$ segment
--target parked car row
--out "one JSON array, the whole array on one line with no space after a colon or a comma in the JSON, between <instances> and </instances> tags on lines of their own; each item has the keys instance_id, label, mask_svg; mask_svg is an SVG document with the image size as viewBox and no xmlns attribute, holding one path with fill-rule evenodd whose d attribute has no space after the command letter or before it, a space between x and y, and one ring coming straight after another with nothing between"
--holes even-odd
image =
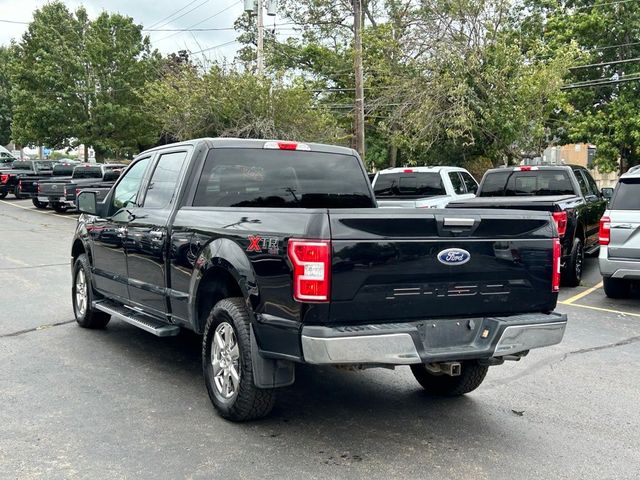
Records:
<instances>
[{"instance_id":1,"label":"parked car row","mask_svg":"<svg viewBox=\"0 0 640 480\"><path fill-rule=\"evenodd\" d=\"M126 165L120 164L95 164L81 163L67 160L63 162L41 161L27 160L29 161L13 161L0 171L0 199L12 193L17 199L31 198L35 208L44 209L50 207L59 212L63 212L76 207L75 202L78 191L84 188L91 188L105 196Z\"/></svg>"}]
</instances>

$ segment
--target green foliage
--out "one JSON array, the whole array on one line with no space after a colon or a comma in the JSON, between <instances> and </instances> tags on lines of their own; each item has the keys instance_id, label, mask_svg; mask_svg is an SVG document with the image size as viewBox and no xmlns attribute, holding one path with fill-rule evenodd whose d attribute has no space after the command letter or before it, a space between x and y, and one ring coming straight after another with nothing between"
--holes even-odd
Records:
<instances>
[{"instance_id":1,"label":"green foliage","mask_svg":"<svg viewBox=\"0 0 640 480\"><path fill-rule=\"evenodd\" d=\"M581 51L580 61L575 64L604 64L597 66L572 70L568 78L568 83L613 79L640 73L640 62L629 62L611 65L609 62L640 57L640 47L638 35L640 28L640 4L636 2L612 2L596 3L585 0L571 2L571 8L561 8L553 2L537 0L527 0L525 4L526 17L522 20L523 30L530 42L540 42L555 50L570 41L575 42ZM640 82L630 82L567 90L565 107L558 116L563 125L562 140L593 143L597 148L596 162L601 170L610 171L640 163ZM618 166L618 160L622 160L622 165Z\"/></svg>"},{"instance_id":2,"label":"green foliage","mask_svg":"<svg viewBox=\"0 0 640 480\"><path fill-rule=\"evenodd\" d=\"M10 73L12 52L10 48L0 46L0 145L7 145L10 141L13 110L11 99L11 86Z\"/></svg>"},{"instance_id":3,"label":"green foliage","mask_svg":"<svg viewBox=\"0 0 640 480\"><path fill-rule=\"evenodd\" d=\"M341 143L343 134L332 116L324 109L313 104L310 92L296 83L292 85L278 80L260 79L249 72L227 71L215 65L209 72L202 74L196 69L186 67L159 80L148 84L145 92L147 117L157 122L156 127L167 137L179 140L208 136L226 136L246 138L273 138L336 143Z\"/></svg>"},{"instance_id":4,"label":"green foliage","mask_svg":"<svg viewBox=\"0 0 640 480\"><path fill-rule=\"evenodd\" d=\"M14 105L13 138L21 144L44 144L54 147L83 143L94 146L98 157L110 151L123 155L154 143L157 138L154 131L150 129L141 109L142 101L140 93L147 80L157 77L158 56L150 51L149 39L142 36L142 27L134 24L131 18L105 12L91 22L82 7L74 15L60 2L52 2L35 11L32 23L16 47L16 54L12 66L12 98Z\"/></svg>"}]
</instances>

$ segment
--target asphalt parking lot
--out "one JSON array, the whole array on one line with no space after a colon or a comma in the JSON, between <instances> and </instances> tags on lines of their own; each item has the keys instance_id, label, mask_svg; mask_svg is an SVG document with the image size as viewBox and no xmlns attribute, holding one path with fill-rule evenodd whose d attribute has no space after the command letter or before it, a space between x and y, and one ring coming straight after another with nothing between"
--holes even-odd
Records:
<instances>
[{"instance_id":1,"label":"asphalt parking lot","mask_svg":"<svg viewBox=\"0 0 640 480\"><path fill-rule=\"evenodd\" d=\"M596 259L588 259L582 287L562 290L558 310L569 314L570 322L562 345L532 352L526 359L492 368L483 386L465 397L451 400L435 399L425 395L407 368L353 372L334 369L298 368L296 384L281 393L276 409L268 419L248 424L231 424L218 417L208 399L201 376L199 338L189 334L161 339L114 319L105 331L88 331L76 327L71 310L69 252L76 216L36 210L29 200L0 200L0 362L0 478L168 478L260 478L295 479L337 478L586 479L638 479L640 462L640 298L610 301L603 293Z\"/></svg>"}]
</instances>

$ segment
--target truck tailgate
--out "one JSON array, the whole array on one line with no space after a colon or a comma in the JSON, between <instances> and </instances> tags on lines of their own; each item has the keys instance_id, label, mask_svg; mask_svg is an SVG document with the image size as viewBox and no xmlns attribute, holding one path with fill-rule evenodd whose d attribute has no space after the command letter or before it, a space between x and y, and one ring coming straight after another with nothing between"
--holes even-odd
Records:
<instances>
[{"instance_id":1,"label":"truck tailgate","mask_svg":"<svg viewBox=\"0 0 640 480\"><path fill-rule=\"evenodd\" d=\"M428 211L408 210L396 211L369 209L365 210L329 210L332 241L332 284L330 321L334 323L363 323L459 316L473 317L533 312L549 312L556 306L557 294L552 292L553 232L552 217L547 213L517 211L433 210Z\"/></svg>"}]
</instances>

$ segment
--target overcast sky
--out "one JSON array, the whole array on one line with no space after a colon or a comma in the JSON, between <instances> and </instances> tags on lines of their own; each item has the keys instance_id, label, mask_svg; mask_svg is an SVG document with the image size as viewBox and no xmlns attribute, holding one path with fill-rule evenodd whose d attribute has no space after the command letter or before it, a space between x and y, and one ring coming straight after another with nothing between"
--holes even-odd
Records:
<instances>
[{"instance_id":1,"label":"overcast sky","mask_svg":"<svg viewBox=\"0 0 640 480\"><path fill-rule=\"evenodd\" d=\"M141 24L146 28L176 29L185 28L231 28L243 9L243 0L68 0L63 1L73 12L79 5L84 5L92 18L104 11L117 12L132 17L136 23ZM153 46L165 54L186 48L193 52L210 49L198 56L205 55L212 60L227 58L232 59L238 47L238 43L224 44L235 41L238 33L233 30L181 32L145 32L150 36ZM47 0L0 0L0 45L7 44L13 39L19 40L28 25L6 23L1 21L30 22L35 9L47 3ZM273 25L274 19L265 15L265 23ZM169 19L163 20L171 15Z\"/></svg>"}]
</instances>

